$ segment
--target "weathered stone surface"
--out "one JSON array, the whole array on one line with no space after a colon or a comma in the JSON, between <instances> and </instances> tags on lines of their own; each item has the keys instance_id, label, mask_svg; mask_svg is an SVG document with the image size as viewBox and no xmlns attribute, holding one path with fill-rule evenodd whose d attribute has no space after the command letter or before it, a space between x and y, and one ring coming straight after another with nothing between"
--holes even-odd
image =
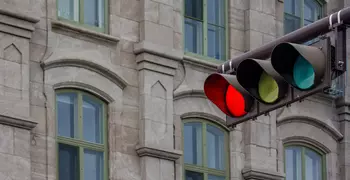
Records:
<instances>
[{"instance_id":1,"label":"weathered stone surface","mask_svg":"<svg viewBox=\"0 0 350 180\"><path fill-rule=\"evenodd\" d=\"M14 129L12 127L5 125L1 125L0 123L0 153L13 154L14 152Z\"/></svg>"},{"instance_id":2,"label":"weathered stone surface","mask_svg":"<svg viewBox=\"0 0 350 180\"><path fill-rule=\"evenodd\" d=\"M136 21L139 21L141 13L140 14L141 1L139 0L120 0L120 13L121 17L122 17Z\"/></svg>"},{"instance_id":3,"label":"weathered stone surface","mask_svg":"<svg viewBox=\"0 0 350 180\"><path fill-rule=\"evenodd\" d=\"M7 154L0 153L0 162L5 163L6 161L6 165L1 165L0 168L0 177L1 177L5 180L9 179L13 179L30 180L31 175L30 160L26 158L18 157L20 156L15 156Z\"/></svg>"},{"instance_id":4,"label":"weathered stone surface","mask_svg":"<svg viewBox=\"0 0 350 180\"><path fill-rule=\"evenodd\" d=\"M30 157L30 131L25 129L14 128L14 155L29 159Z\"/></svg>"},{"instance_id":5,"label":"weathered stone surface","mask_svg":"<svg viewBox=\"0 0 350 180\"><path fill-rule=\"evenodd\" d=\"M172 28L169 28L169 27L157 24L148 21L144 21L140 23L140 39L146 41L150 42L155 44L162 45L173 48L173 32ZM166 37L168 38L163 38Z\"/></svg>"},{"instance_id":6,"label":"weathered stone surface","mask_svg":"<svg viewBox=\"0 0 350 180\"><path fill-rule=\"evenodd\" d=\"M174 15L175 11L174 13L173 8L174 7L166 5L162 4L159 4L159 22L162 26L163 25L167 26L171 28L174 26Z\"/></svg>"}]
</instances>

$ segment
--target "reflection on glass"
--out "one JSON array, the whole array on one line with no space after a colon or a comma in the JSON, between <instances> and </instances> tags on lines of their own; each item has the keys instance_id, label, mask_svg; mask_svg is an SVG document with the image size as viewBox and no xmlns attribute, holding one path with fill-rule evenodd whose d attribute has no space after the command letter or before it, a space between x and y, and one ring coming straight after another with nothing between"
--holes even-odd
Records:
<instances>
[{"instance_id":1,"label":"reflection on glass","mask_svg":"<svg viewBox=\"0 0 350 180\"><path fill-rule=\"evenodd\" d=\"M300 17L300 10L301 0L284 0L284 12L290 14L295 15Z\"/></svg>"},{"instance_id":2,"label":"reflection on glass","mask_svg":"<svg viewBox=\"0 0 350 180\"><path fill-rule=\"evenodd\" d=\"M102 180L103 178L103 154L104 153L91 150L84 149L84 179L87 180Z\"/></svg>"},{"instance_id":3,"label":"reflection on glass","mask_svg":"<svg viewBox=\"0 0 350 180\"><path fill-rule=\"evenodd\" d=\"M59 160L58 158L59 164L59 180L75 180L79 179L79 173L78 168L79 170L78 163L79 163L78 156L78 149L75 147L67 145L61 144L59 144Z\"/></svg>"},{"instance_id":4,"label":"reflection on glass","mask_svg":"<svg viewBox=\"0 0 350 180\"><path fill-rule=\"evenodd\" d=\"M203 50L202 43L203 45L203 38L202 31L203 33L202 26L202 22L201 22L187 18L185 18L185 49L187 52L191 52L199 54L202 54Z\"/></svg>"},{"instance_id":5,"label":"reflection on glass","mask_svg":"<svg viewBox=\"0 0 350 180\"><path fill-rule=\"evenodd\" d=\"M202 164L202 124L193 122L191 123L185 123L184 128L184 159L185 163L189 164L200 165Z\"/></svg>"},{"instance_id":6,"label":"reflection on glass","mask_svg":"<svg viewBox=\"0 0 350 180\"><path fill-rule=\"evenodd\" d=\"M297 147L287 147L285 151L285 160L286 176L286 180L302 180L301 167L301 148Z\"/></svg>"},{"instance_id":7,"label":"reflection on glass","mask_svg":"<svg viewBox=\"0 0 350 180\"><path fill-rule=\"evenodd\" d=\"M287 34L300 28L300 19L291 15L287 14L285 14L284 19L284 26L285 34Z\"/></svg>"},{"instance_id":8,"label":"reflection on glass","mask_svg":"<svg viewBox=\"0 0 350 180\"><path fill-rule=\"evenodd\" d=\"M213 58L220 59L224 59L225 51L225 42L224 40L225 36L225 32L224 28L211 25L208 25L208 56Z\"/></svg>"},{"instance_id":9,"label":"reflection on glass","mask_svg":"<svg viewBox=\"0 0 350 180\"><path fill-rule=\"evenodd\" d=\"M191 17L198 20L202 20L203 19L202 16L203 12L202 11L203 4L202 0L185 0L185 16Z\"/></svg>"},{"instance_id":10,"label":"reflection on glass","mask_svg":"<svg viewBox=\"0 0 350 180\"><path fill-rule=\"evenodd\" d=\"M214 25L220 26L224 26L225 19L224 18L224 13L222 12L225 12L224 7L224 0L208 0L207 3L207 13L208 23Z\"/></svg>"},{"instance_id":11,"label":"reflection on glass","mask_svg":"<svg viewBox=\"0 0 350 180\"><path fill-rule=\"evenodd\" d=\"M304 11L304 16L305 20L311 21L312 22L317 20L320 19L321 13L321 8L319 3L315 0L305 0Z\"/></svg>"},{"instance_id":12,"label":"reflection on glass","mask_svg":"<svg viewBox=\"0 0 350 180\"><path fill-rule=\"evenodd\" d=\"M225 177L212 175L209 174L208 176L208 180L225 180Z\"/></svg>"},{"instance_id":13,"label":"reflection on glass","mask_svg":"<svg viewBox=\"0 0 350 180\"><path fill-rule=\"evenodd\" d=\"M84 0L84 23L89 25L99 27L103 27L104 19L104 0Z\"/></svg>"},{"instance_id":14,"label":"reflection on glass","mask_svg":"<svg viewBox=\"0 0 350 180\"><path fill-rule=\"evenodd\" d=\"M190 171L186 171L185 174L185 180L204 180L204 177L202 173L194 172Z\"/></svg>"},{"instance_id":15,"label":"reflection on glass","mask_svg":"<svg viewBox=\"0 0 350 180\"><path fill-rule=\"evenodd\" d=\"M78 21L79 19L79 9L78 11L79 5L79 1L77 0L59 0L57 1L58 9L58 16L69 20Z\"/></svg>"},{"instance_id":16,"label":"reflection on glass","mask_svg":"<svg viewBox=\"0 0 350 180\"><path fill-rule=\"evenodd\" d=\"M84 140L91 142L98 143L103 143L102 136L102 108L102 104L95 101L87 96L83 95L83 128Z\"/></svg>"},{"instance_id":17,"label":"reflection on glass","mask_svg":"<svg viewBox=\"0 0 350 180\"><path fill-rule=\"evenodd\" d=\"M224 152L225 152L224 147L224 132L219 129L213 126L209 125L207 125L207 164L209 168L215 168L213 169L223 170L225 169Z\"/></svg>"},{"instance_id":18,"label":"reflection on glass","mask_svg":"<svg viewBox=\"0 0 350 180\"><path fill-rule=\"evenodd\" d=\"M310 150L306 149L305 152L305 175L307 180L322 180L322 164L321 159L322 157L318 154Z\"/></svg>"},{"instance_id":19,"label":"reflection on glass","mask_svg":"<svg viewBox=\"0 0 350 180\"><path fill-rule=\"evenodd\" d=\"M63 93L57 95L57 108L58 128L58 135L61 136L69 137L73 138L77 136L77 113L77 95L74 93Z\"/></svg>"}]
</instances>

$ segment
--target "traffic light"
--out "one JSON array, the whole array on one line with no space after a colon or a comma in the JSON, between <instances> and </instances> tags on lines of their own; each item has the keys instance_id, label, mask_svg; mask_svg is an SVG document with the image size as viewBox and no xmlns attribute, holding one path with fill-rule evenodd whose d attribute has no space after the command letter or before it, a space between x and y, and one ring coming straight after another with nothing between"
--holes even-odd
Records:
<instances>
[{"instance_id":1,"label":"traffic light","mask_svg":"<svg viewBox=\"0 0 350 180\"><path fill-rule=\"evenodd\" d=\"M271 54L269 60L264 60L249 58L232 64L234 71L229 74L214 73L208 76L204 84L204 90L207 97L212 102L223 112L227 115L227 125L233 125L251 119L279 108L301 100L306 97L322 91L326 88L330 87L331 81L331 47L329 38L325 38L309 46L305 45L285 42L276 45Z\"/></svg>"}]
</instances>

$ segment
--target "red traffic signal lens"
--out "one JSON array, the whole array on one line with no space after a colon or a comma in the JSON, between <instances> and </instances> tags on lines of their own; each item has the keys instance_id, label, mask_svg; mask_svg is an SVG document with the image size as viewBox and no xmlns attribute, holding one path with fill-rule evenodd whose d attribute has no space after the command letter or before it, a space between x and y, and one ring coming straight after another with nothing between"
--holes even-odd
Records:
<instances>
[{"instance_id":1,"label":"red traffic signal lens","mask_svg":"<svg viewBox=\"0 0 350 180\"><path fill-rule=\"evenodd\" d=\"M230 113L234 116L238 117L247 114L247 113L245 110L245 101L243 95L232 86L230 84L227 89L226 96L225 98L227 107Z\"/></svg>"}]
</instances>

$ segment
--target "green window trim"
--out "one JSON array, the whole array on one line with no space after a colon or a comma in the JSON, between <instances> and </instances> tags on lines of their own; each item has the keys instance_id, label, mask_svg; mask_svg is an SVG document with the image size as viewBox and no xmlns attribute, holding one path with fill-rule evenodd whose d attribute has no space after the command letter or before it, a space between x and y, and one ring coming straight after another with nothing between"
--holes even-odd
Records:
<instances>
[{"instance_id":1,"label":"green window trim","mask_svg":"<svg viewBox=\"0 0 350 180\"><path fill-rule=\"evenodd\" d=\"M77 0L79 5L78 7L79 13L79 20L77 21L72 20L59 16L59 8L58 10L59 4L57 3L61 0L56 0L56 15L58 20L64 22L77 26L91 30L98 32L104 33L108 34L109 33L108 28L109 30L109 0L103 0L104 4L104 18L103 27L98 27L89 25L84 23L84 0Z\"/></svg>"},{"instance_id":2,"label":"green window trim","mask_svg":"<svg viewBox=\"0 0 350 180\"><path fill-rule=\"evenodd\" d=\"M79 173L78 171L79 176L79 180L84 180L84 149L98 151L103 153L103 180L108 180L109 168L108 162L109 162L108 146L108 142L107 113L107 104L102 100L98 98L90 93L81 90L73 89L60 89L55 91L55 110L56 108L55 116L56 138L56 176L58 180L59 178L59 144L70 145L70 146L78 148L78 157L79 161L78 163ZM57 100L57 95L64 93L73 93L77 94L78 119L77 137L72 138L68 137L60 136L58 134L58 123ZM103 140L101 144L85 141L83 139L83 126L82 113L83 95L88 97L94 101L102 104L102 136Z\"/></svg>"},{"instance_id":3,"label":"green window trim","mask_svg":"<svg viewBox=\"0 0 350 180\"><path fill-rule=\"evenodd\" d=\"M304 26L305 20L304 16L304 12L305 0L300 0L300 6L301 8L300 13L300 17L293 14L288 13L284 11L284 16L287 15L300 19L300 24L299 28L305 27ZM320 15L321 13L321 17L317 18L320 19L325 16L324 12L326 11L324 9L325 5L325 1L321 0L312 0L315 2L319 4L321 8L320 11L321 9ZM284 27L284 34L287 34L285 33L286 29Z\"/></svg>"},{"instance_id":4,"label":"green window trim","mask_svg":"<svg viewBox=\"0 0 350 180\"><path fill-rule=\"evenodd\" d=\"M283 151L284 157L284 172L286 172L286 155L285 150L289 147L297 147L301 148L301 162L302 180L308 180L306 179L305 166L305 150L307 149L312 151L321 156L322 180L327 180L327 176L326 157L326 153L311 145L306 143L295 142L289 142L291 143L284 144L284 153Z\"/></svg>"},{"instance_id":5,"label":"green window trim","mask_svg":"<svg viewBox=\"0 0 350 180\"><path fill-rule=\"evenodd\" d=\"M187 123L191 123L195 122L197 123L201 123L202 127L202 165L200 165L188 164L184 162L184 155L182 156L183 168L183 179L185 180L186 178L186 170L203 174L203 180L208 180L208 174L213 175L225 177L225 180L229 180L230 179L229 168L230 164L229 145L229 134L227 130L219 124L205 120L199 119L190 119L186 120L182 120L182 146L184 149L184 125ZM206 140L207 129L207 125L210 125L215 127L222 131L224 135L224 146L225 152L224 156L225 162L225 169L223 170L219 170L211 168L206 167L207 165L207 150L206 146L207 138Z\"/></svg>"},{"instance_id":6,"label":"green window trim","mask_svg":"<svg viewBox=\"0 0 350 180\"><path fill-rule=\"evenodd\" d=\"M229 41L228 39L229 35L229 31L228 10L228 0L224 0L224 22L225 22L223 27L225 32L224 35L224 50L223 59L218 59L211 57L208 56L208 50L207 43L208 39L207 35L208 23L209 25L207 18L207 1L209 0L202 0L203 4L202 9L203 7L203 20L200 20L193 17L187 16L186 17L185 10L185 1L187 0L183 0L182 16L184 17L183 22L183 46L184 54L190 56L208 61L216 62L221 61L225 61L228 59L229 55ZM203 35L203 41L202 43L203 53L201 54L186 51L185 44L185 18L187 18L197 20L203 23L202 33Z\"/></svg>"}]
</instances>

